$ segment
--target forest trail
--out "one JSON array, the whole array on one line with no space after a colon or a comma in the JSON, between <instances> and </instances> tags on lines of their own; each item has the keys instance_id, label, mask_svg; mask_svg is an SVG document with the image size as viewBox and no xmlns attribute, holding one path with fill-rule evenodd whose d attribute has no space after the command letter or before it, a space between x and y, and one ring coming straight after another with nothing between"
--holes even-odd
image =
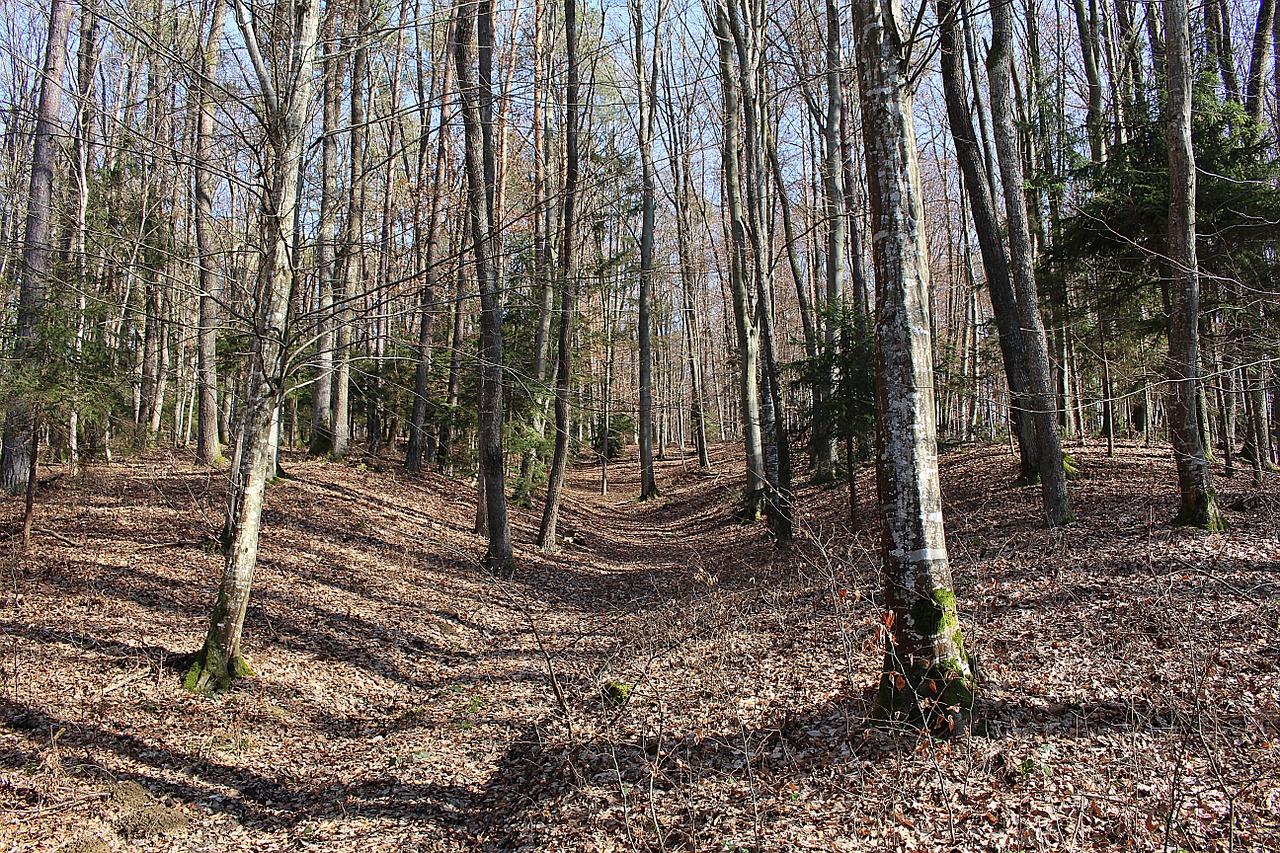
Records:
<instances>
[{"instance_id":1,"label":"forest trail","mask_svg":"<svg viewBox=\"0 0 1280 853\"><path fill-rule=\"evenodd\" d=\"M183 458L158 454L56 480L44 489L32 555L4 551L0 717L0 850L691 850L1154 849L1168 836L1187 849L1266 849L1279 840L1280 770L1273 745L1280 736L1280 476L1254 490L1242 476L1218 484L1234 529L1214 537L1165 527L1174 499L1167 449L1126 445L1113 461L1093 447L1072 447L1089 478L1073 484L1081 522L1052 532L1038 527L1036 490L1002 487L1014 471L1006 448L971 448L942 460L949 539L967 637L985 675L979 734L951 745L893 737L867 724L868 694L879 667L880 631L874 538L847 532L844 488L802 489L804 545L781 552L732 515L742 487L737 449L719 446L710 475L674 458L657 464L661 499L640 503L635 459L610 465L610 494L599 495L598 464L572 466L560 529L574 541L551 558L531 547L537 512L515 511L518 575L506 582L479 572L473 488L445 477L287 457L288 478L269 487L262 554L247 621L246 650L258 674L215 700L180 690L180 657L198 647L222 560L199 543L216 532L224 485ZM862 474L863 517L872 517L870 473Z\"/></svg>"}]
</instances>

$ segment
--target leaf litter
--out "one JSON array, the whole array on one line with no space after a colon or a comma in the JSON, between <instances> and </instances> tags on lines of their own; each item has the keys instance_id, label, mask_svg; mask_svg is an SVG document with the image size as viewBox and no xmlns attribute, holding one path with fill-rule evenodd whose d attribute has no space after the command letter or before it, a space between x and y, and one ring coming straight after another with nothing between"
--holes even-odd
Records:
<instances>
[{"instance_id":1,"label":"leaf litter","mask_svg":"<svg viewBox=\"0 0 1280 853\"><path fill-rule=\"evenodd\" d=\"M842 487L801 489L800 543L780 551L732 514L742 486L735 449L719 447L709 474L678 458L658 463L662 498L640 504L635 460L610 465L611 493L598 495L596 469L585 463L572 470L562 521L568 544L552 557L533 548L537 514L513 511L519 573L506 582L479 571L473 488L457 480L287 457L288 478L271 485L244 646L257 675L215 699L182 692L179 662L200 643L222 563L204 544L217 532L226 481L177 455L154 454L55 481L43 490L33 552L6 551L0 567L0 850L84 851L843 850L1272 850L1280 848L1280 476L1216 480L1232 529L1220 535L1173 529L1174 471L1166 451L1124 443L1112 459L1094 445L1071 447L1088 477L1072 483L1078 522L1057 531L1040 528L1038 489L1010 487L1015 462L998 448L963 448L942 457L949 545L966 638L983 678L972 731L948 741L872 725L870 714L883 634L870 473L857 483L868 530L851 531Z\"/></svg>"}]
</instances>

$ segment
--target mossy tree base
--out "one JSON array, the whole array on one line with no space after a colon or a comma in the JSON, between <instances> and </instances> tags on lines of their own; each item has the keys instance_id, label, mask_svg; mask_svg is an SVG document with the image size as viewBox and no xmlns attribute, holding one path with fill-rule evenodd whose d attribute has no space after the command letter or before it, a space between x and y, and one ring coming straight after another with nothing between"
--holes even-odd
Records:
<instances>
[{"instance_id":1,"label":"mossy tree base","mask_svg":"<svg viewBox=\"0 0 1280 853\"><path fill-rule=\"evenodd\" d=\"M911 726L937 736L949 736L967 731L975 700L975 682L971 672L943 664L924 667L907 667L887 656L885 666L878 686L874 715L880 721Z\"/></svg>"},{"instance_id":2,"label":"mossy tree base","mask_svg":"<svg viewBox=\"0 0 1280 853\"><path fill-rule=\"evenodd\" d=\"M1208 490L1200 494L1192 504L1184 504L1172 522L1174 526L1183 527L1192 527L1212 532L1225 532L1229 526L1221 513L1216 500L1216 493L1212 490Z\"/></svg>"},{"instance_id":3,"label":"mossy tree base","mask_svg":"<svg viewBox=\"0 0 1280 853\"><path fill-rule=\"evenodd\" d=\"M183 688L190 692L205 695L213 695L228 690L235 679L255 676L256 674L243 657L237 654L226 660L207 644L204 648L195 655L183 680Z\"/></svg>"}]
</instances>

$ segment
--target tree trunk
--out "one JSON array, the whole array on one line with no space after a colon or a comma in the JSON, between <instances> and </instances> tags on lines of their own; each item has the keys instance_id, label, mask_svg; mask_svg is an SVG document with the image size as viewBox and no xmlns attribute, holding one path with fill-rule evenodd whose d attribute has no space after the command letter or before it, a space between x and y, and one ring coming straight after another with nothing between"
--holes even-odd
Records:
<instances>
[{"instance_id":1,"label":"tree trunk","mask_svg":"<svg viewBox=\"0 0 1280 853\"><path fill-rule=\"evenodd\" d=\"M640 500L649 500L659 495L654 474L653 446L652 318L653 268L656 186L653 152L654 118L657 96L659 18L654 27L654 43L650 63L645 61L644 17L641 0L631 2L634 31L634 57L637 78L638 124L642 179L642 202L640 252L638 322L639 352L639 446L641 479Z\"/></svg>"},{"instance_id":2,"label":"tree trunk","mask_svg":"<svg viewBox=\"0 0 1280 853\"><path fill-rule=\"evenodd\" d=\"M1034 483L1040 476L1033 421L1027 407L1026 382L1026 349L994 200L970 117L968 92L964 77L956 9L952 0L936 0L935 9L939 21L942 79L949 123L987 280L987 286L998 331L998 339L1011 400L1010 415L1019 450L1021 482Z\"/></svg>"},{"instance_id":3,"label":"tree trunk","mask_svg":"<svg viewBox=\"0 0 1280 853\"><path fill-rule=\"evenodd\" d=\"M570 398L573 377L572 336L577 296L576 210L579 176L579 75L576 0L564 0L566 68L565 111L565 174L562 195L561 224L562 229L559 262L559 319L555 406L556 437L545 502L536 543L546 553L554 553L557 548L556 531L569 454Z\"/></svg>"},{"instance_id":4,"label":"tree trunk","mask_svg":"<svg viewBox=\"0 0 1280 853\"><path fill-rule=\"evenodd\" d=\"M212 202L213 114L213 81L217 71L228 6L227 0L215 0L208 35L201 56L194 165L194 216L199 268L199 308L197 362L199 403L198 412L199 430L195 457L197 464L216 465L223 461L217 426L217 359L218 299L221 294L214 242Z\"/></svg>"},{"instance_id":5,"label":"tree trunk","mask_svg":"<svg viewBox=\"0 0 1280 853\"><path fill-rule=\"evenodd\" d=\"M1010 246L1011 271L1025 346L1029 397L1039 450L1043 505L1046 522L1051 527L1067 524L1073 517L1067 490L1058 428L1054 418L1054 404L1046 339L1034 274L1030 231L1028 224L1022 165L1013 113L1011 92L1012 0L995 0L992 6L992 41L988 57L988 66L995 145L1003 181Z\"/></svg>"},{"instance_id":6,"label":"tree trunk","mask_svg":"<svg viewBox=\"0 0 1280 853\"><path fill-rule=\"evenodd\" d=\"M1196 251L1195 166L1191 129L1193 75L1188 18L1187 0L1164 0L1167 92L1166 127L1169 167L1168 273L1172 307L1168 321L1170 379L1169 418L1182 502L1174 523L1214 530L1225 529L1223 520L1218 510L1199 430L1196 395L1199 354L1198 350L1199 286Z\"/></svg>"},{"instance_id":7,"label":"tree trunk","mask_svg":"<svg viewBox=\"0 0 1280 853\"><path fill-rule=\"evenodd\" d=\"M62 82L67 60L67 41L71 10L69 0L50 0L50 21L41 78L35 130L18 303L14 356L26 367L33 367L41 357L41 327L51 273L50 264L53 250L52 231L52 198L62 93ZM9 495L19 495L26 487L35 452L35 422L31 401L20 399L10 404L6 417L0 461L0 487Z\"/></svg>"},{"instance_id":8,"label":"tree trunk","mask_svg":"<svg viewBox=\"0 0 1280 853\"><path fill-rule=\"evenodd\" d=\"M311 454L327 457L334 450L334 367L337 318L334 312L334 258L337 241L336 221L338 162L338 125L341 106L342 48L336 33L336 8L326 10L322 78L321 192L316 244L316 271L318 282L318 322L316 372L313 399L313 419L309 443Z\"/></svg>"},{"instance_id":9,"label":"tree trunk","mask_svg":"<svg viewBox=\"0 0 1280 853\"><path fill-rule=\"evenodd\" d=\"M714 25L717 39L720 75L724 101L724 131L722 153L723 187L722 191L729 214L730 261L729 278L738 350L739 386L743 435L747 461L747 478L743 514L744 520L756 520L759 516L768 482L765 470L758 378L759 362L759 332L753 289L749 287L748 280L758 259L753 251L748 214L743 205L743 172L739 147L742 143L741 118L742 88L734 72L733 51L735 38L731 31L730 17L735 12L730 5L738 0L728 0L716 4Z\"/></svg>"},{"instance_id":10,"label":"tree trunk","mask_svg":"<svg viewBox=\"0 0 1280 853\"><path fill-rule=\"evenodd\" d=\"M236 0L236 20L248 50L265 104L264 113L271 156L264 195L268 246L261 263L249 359L250 369L240 444L238 487L231 489L230 533L223 574L205 643L186 675L184 686L197 693L225 690L234 678L251 673L241 654L241 639L256 559L266 481L272 461L269 456L272 423L281 402L287 353L283 339L294 281L292 244L297 213L297 182L303 156L306 119L310 103L319 11L317 0L294 2L282 16L286 21L293 11L293 43L287 55L297 63L278 78L296 80L291 88L277 92L274 81L280 69L269 69L263 58L255 23L241 0Z\"/></svg>"},{"instance_id":11,"label":"tree trunk","mask_svg":"<svg viewBox=\"0 0 1280 853\"><path fill-rule=\"evenodd\" d=\"M465 140L464 149L468 207L474 261L480 293L481 317L479 424L480 475L484 481L485 512L487 517L488 549L484 560L488 569L506 577L514 571L511 537L506 502L503 445L503 399L501 311L501 294L494 257L494 205L492 177L495 171L492 131L483 124L481 106L490 99L486 89L492 52L486 38L492 30L484 25L485 14L477 15L477 8L483 4L464 1L458 7L455 29L454 54ZM475 78L470 55L477 17L481 18L480 63L479 83Z\"/></svg>"},{"instance_id":12,"label":"tree trunk","mask_svg":"<svg viewBox=\"0 0 1280 853\"><path fill-rule=\"evenodd\" d=\"M962 726L973 702L973 676L960 631L945 541L937 457L929 298L929 271L910 92L899 38L898 5L892 0L857 0L854 9L864 139L878 299L876 328L878 483L883 522L882 535L888 638L877 703L880 715L924 720L930 729Z\"/></svg>"},{"instance_id":13,"label":"tree trunk","mask_svg":"<svg viewBox=\"0 0 1280 853\"><path fill-rule=\"evenodd\" d=\"M350 145L350 172L348 209L343 250L343 274L337 300L334 356L336 364L333 393L332 456L342 458L349 452L351 441L350 416L350 387L352 324L351 302L360 292L363 274L365 210L364 203L366 112L365 97L371 20L370 0L358 0L356 43L352 54L349 139Z\"/></svg>"},{"instance_id":14,"label":"tree trunk","mask_svg":"<svg viewBox=\"0 0 1280 853\"><path fill-rule=\"evenodd\" d=\"M422 469L427 446L426 419L430 396L430 371L432 364L432 343L435 309L435 294L438 283L439 222L441 205L444 194L446 169L449 162L449 115L446 106L451 87L451 67L446 58L440 97L438 132L436 158L426 233L426 248L422 267L423 283L414 388L414 396L405 466L409 471L418 471ZM427 145L424 115L423 136L419 152L420 162Z\"/></svg>"}]
</instances>

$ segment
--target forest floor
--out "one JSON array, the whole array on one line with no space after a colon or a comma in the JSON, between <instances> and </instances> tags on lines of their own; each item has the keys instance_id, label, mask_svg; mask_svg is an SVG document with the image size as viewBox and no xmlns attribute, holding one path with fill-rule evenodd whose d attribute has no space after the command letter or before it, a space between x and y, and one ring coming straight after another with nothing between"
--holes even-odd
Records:
<instances>
[{"instance_id":1,"label":"forest floor","mask_svg":"<svg viewBox=\"0 0 1280 853\"><path fill-rule=\"evenodd\" d=\"M638 503L635 460L612 465L610 494L598 495L598 467L573 468L561 528L573 541L552 558L533 550L534 513L514 512L519 572L506 582L478 570L472 488L454 479L286 457L289 478L271 486L245 644L256 674L215 699L184 693L178 661L201 643L222 560L199 545L219 527L225 482L182 456L154 454L57 479L42 490L32 552L0 541L0 850L286 851L1149 850L1277 851L1280 843L1280 474L1254 488L1247 473L1216 481L1232 530L1214 535L1169 528L1177 499L1169 449L1126 444L1112 460L1096 445L1071 447L1087 477L1071 484L1079 522L1051 532L1038 525L1038 489L1008 487L1016 470L1007 448L963 448L942 458L949 543L965 631L984 678L972 734L946 742L877 728L868 720L882 642L874 532L850 533L844 487L802 489L801 544L781 552L732 514L742 486L739 456L721 446L709 475L677 460L659 463L660 500ZM861 514L871 525L873 482L863 474ZM8 530L22 509L16 498L0 505Z\"/></svg>"}]
</instances>

